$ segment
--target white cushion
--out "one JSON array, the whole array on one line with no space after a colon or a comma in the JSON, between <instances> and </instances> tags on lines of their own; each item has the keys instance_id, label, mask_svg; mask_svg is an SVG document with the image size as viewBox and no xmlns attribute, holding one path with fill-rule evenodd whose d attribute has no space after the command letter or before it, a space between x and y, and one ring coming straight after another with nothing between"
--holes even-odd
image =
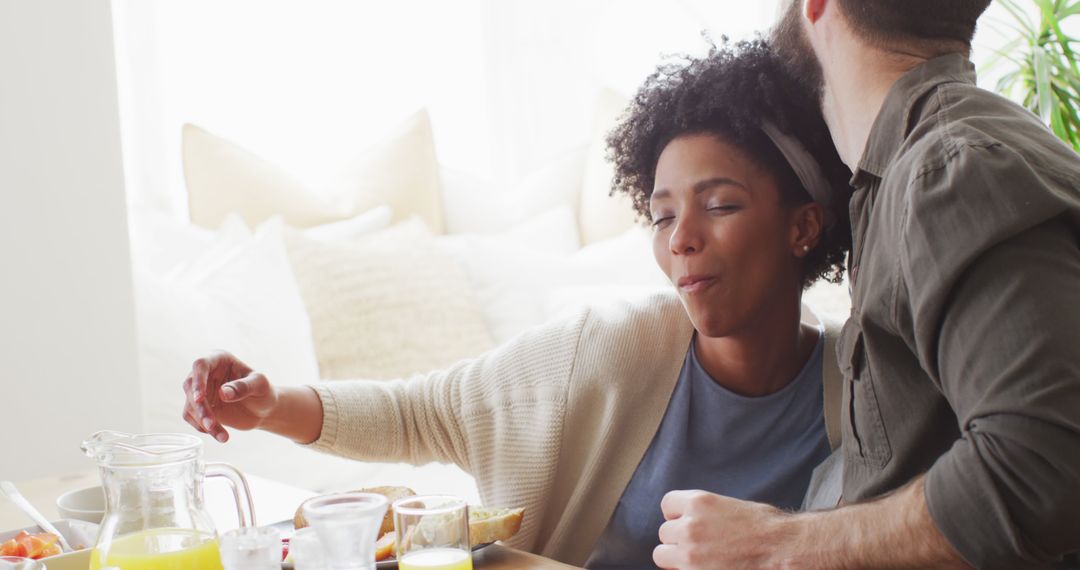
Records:
<instances>
[{"instance_id":1,"label":"white cushion","mask_svg":"<svg viewBox=\"0 0 1080 570\"><path fill-rule=\"evenodd\" d=\"M162 276L177 266L199 256L219 239L215 232L189 223L185 220L180 220L170 214L147 208L129 215L130 244L133 266L142 268ZM238 217L234 216L224 222L220 231L229 232L238 231L249 237L250 232L245 224Z\"/></svg>"},{"instance_id":2,"label":"white cushion","mask_svg":"<svg viewBox=\"0 0 1080 570\"><path fill-rule=\"evenodd\" d=\"M392 219L392 209L387 206L379 206L352 218L336 222L315 226L302 230L305 236L317 240L334 242L355 240L374 232L389 227Z\"/></svg>"},{"instance_id":3,"label":"white cushion","mask_svg":"<svg viewBox=\"0 0 1080 570\"><path fill-rule=\"evenodd\" d=\"M249 226L254 227L273 216L281 215L289 225L307 227L345 219L351 214L346 204L333 204L305 188L303 184L282 169L235 144L194 125L185 124L182 131L183 167L189 202L189 213L193 224L216 230L230 213L238 214Z\"/></svg>"},{"instance_id":4,"label":"white cushion","mask_svg":"<svg viewBox=\"0 0 1080 570\"><path fill-rule=\"evenodd\" d=\"M492 234L504 232L552 210L566 208L576 217L585 165L586 147L582 145L557 157L544 166L527 175L510 188L505 188L470 174L446 168L442 172L447 228L449 234Z\"/></svg>"},{"instance_id":5,"label":"white cushion","mask_svg":"<svg viewBox=\"0 0 1080 570\"><path fill-rule=\"evenodd\" d=\"M493 346L483 317L472 296L467 279L459 266L436 246L434 238L421 222L412 220L349 243L331 243L314 240L292 230L286 233L290 258L310 318L322 379L362 378L369 379L396 378L445 367L460 359L477 355Z\"/></svg>"},{"instance_id":6,"label":"white cushion","mask_svg":"<svg viewBox=\"0 0 1080 570\"><path fill-rule=\"evenodd\" d=\"M433 233L445 233L445 225L439 173L431 124L428 112L422 109L409 117L381 143L368 149L355 158L322 192L326 195L347 197L351 200L353 212L362 212L379 205L389 205L393 212L392 223L415 217L424 222Z\"/></svg>"},{"instance_id":7,"label":"white cushion","mask_svg":"<svg viewBox=\"0 0 1080 570\"><path fill-rule=\"evenodd\" d=\"M619 117L628 104L626 99L610 89L605 89L599 95L595 106L592 138L588 151L580 196L579 217L581 242L586 245L618 236L635 225L635 214L632 201L626 194L620 193L610 196L613 177L613 167L606 157L607 150L606 137L616 125Z\"/></svg>"},{"instance_id":8,"label":"white cushion","mask_svg":"<svg viewBox=\"0 0 1080 570\"><path fill-rule=\"evenodd\" d=\"M564 206L538 216L514 229L496 235L454 235L437 238L439 245L456 260L468 275L472 292L479 304L489 331L497 344L504 342L526 329L545 320L545 301L548 291L566 279L567 258L580 248L576 233L576 221L570 209Z\"/></svg>"},{"instance_id":9,"label":"white cushion","mask_svg":"<svg viewBox=\"0 0 1080 570\"><path fill-rule=\"evenodd\" d=\"M671 287L666 277L653 260L650 231L639 228L633 228L616 237L577 250L554 236L570 232L574 222L568 209L563 208L538 217L514 230L497 235L444 236L438 243L464 267L494 339L500 344L527 329L574 308L597 301L631 297Z\"/></svg>"},{"instance_id":10,"label":"white cushion","mask_svg":"<svg viewBox=\"0 0 1080 570\"><path fill-rule=\"evenodd\" d=\"M252 238L237 230L243 226L231 225L232 229L217 235L209 247L188 262L175 268L167 278L139 265L135 271L140 382L142 389L144 432L196 433L182 418L184 396L181 386L195 359L218 349L227 349L280 385L297 385L317 381L318 373L308 319L278 230L266 226ZM208 459L230 461L245 470L270 477L289 467L288 449L297 447L286 440L267 434L239 434L225 447L205 436Z\"/></svg>"},{"instance_id":11,"label":"white cushion","mask_svg":"<svg viewBox=\"0 0 1080 570\"><path fill-rule=\"evenodd\" d=\"M568 259L566 273L571 276L547 294L545 310L548 318L574 310L582 306L617 299L636 299L656 291L669 289L673 286L655 261L652 249L652 235L650 231L639 227L634 227L613 238L587 245Z\"/></svg>"},{"instance_id":12,"label":"white cushion","mask_svg":"<svg viewBox=\"0 0 1080 570\"><path fill-rule=\"evenodd\" d=\"M181 417L184 400L181 385L194 359L216 349L231 350L278 385L296 385L318 381L317 364L306 313L285 250L279 221L267 221L253 238L243 223L232 217L218 233L158 221L167 229L167 239L159 243L149 242L145 253L168 258L144 265L145 256L138 258L135 273L144 431L198 434ZM247 472L320 492L337 491L383 485L406 485L426 493L449 493L480 502L473 479L454 466L432 464L420 468L402 464L365 463L315 452L276 435L259 431L244 432L232 430L230 441L224 445L202 434L206 460L227 462ZM158 270L164 266L172 270L168 277Z\"/></svg>"},{"instance_id":13,"label":"white cushion","mask_svg":"<svg viewBox=\"0 0 1080 570\"><path fill-rule=\"evenodd\" d=\"M353 160L327 187L312 191L282 169L235 144L193 125L185 125L183 131L183 159L191 219L195 224L212 229L217 228L229 213L236 213L253 228L273 216L280 214L288 225L302 228L344 220L381 205L390 206L394 222L414 216L421 218L434 232L443 233L444 226L439 175L430 121L426 111L420 111L407 119L397 131Z\"/></svg>"}]
</instances>

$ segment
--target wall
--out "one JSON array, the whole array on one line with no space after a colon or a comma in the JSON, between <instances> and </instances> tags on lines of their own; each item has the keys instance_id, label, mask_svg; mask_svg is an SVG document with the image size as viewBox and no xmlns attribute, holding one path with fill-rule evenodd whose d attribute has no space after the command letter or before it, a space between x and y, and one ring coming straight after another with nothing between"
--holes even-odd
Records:
<instances>
[{"instance_id":1,"label":"wall","mask_svg":"<svg viewBox=\"0 0 1080 570\"><path fill-rule=\"evenodd\" d=\"M77 448L82 439L97 429L140 429L134 321L110 6L108 0L0 0L0 443L0 479L20 479L59 474L92 466Z\"/></svg>"}]
</instances>

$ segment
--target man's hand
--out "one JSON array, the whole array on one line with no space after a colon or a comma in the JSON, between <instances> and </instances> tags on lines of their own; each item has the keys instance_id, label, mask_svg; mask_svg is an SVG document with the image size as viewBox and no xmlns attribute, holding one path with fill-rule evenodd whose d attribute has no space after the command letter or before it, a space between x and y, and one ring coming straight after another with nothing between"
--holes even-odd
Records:
<instances>
[{"instance_id":1,"label":"man's hand","mask_svg":"<svg viewBox=\"0 0 1080 570\"><path fill-rule=\"evenodd\" d=\"M233 355L226 352L216 352L194 362L191 371L182 385L187 396L183 414L184 419L196 429L211 435L221 442L227 441L229 436L224 426L244 430L259 429L278 404L278 392L262 373L255 372Z\"/></svg>"},{"instance_id":2,"label":"man's hand","mask_svg":"<svg viewBox=\"0 0 1080 570\"><path fill-rule=\"evenodd\" d=\"M686 570L717 569L783 569L796 568L819 569L966 569L970 568L940 533L929 514L924 497L924 477L919 477L906 486L876 501L846 506L832 511L789 514L767 505L738 500L700 491L673 491L664 496L661 507L667 521L659 529L660 544L654 551L653 560L660 568Z\"/></svg>"},{"instance_id":3,"label":"man's hand","mask_svg":"<svg viewBox=\"0 0 1080 570\"><path fill-rule=\"evenodd\" d=\"M778 544L789 542L790 537L785 537L781 522L789 517L772 506L738 500L702 491L673 491L664 496L661 505L666 521L659 529L660 544L654 551L653 560L660 568L686 570L717 569L731 570L769 568Z\"/></svg>"}]
</instances>

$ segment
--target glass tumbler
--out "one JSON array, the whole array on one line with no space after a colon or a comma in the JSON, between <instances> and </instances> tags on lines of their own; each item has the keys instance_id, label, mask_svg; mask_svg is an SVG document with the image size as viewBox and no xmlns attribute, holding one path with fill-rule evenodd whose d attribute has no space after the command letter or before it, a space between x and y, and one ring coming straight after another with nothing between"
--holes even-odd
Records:
<instances>
[{"instance_id":1,"label":"glass tumbler","mask_svg":"<svg viewBox=\"0 0 1080 570\"><path fill-rule=\"evenodd\" d=\"M321 497L308 501L304 506L304 516L322 544L327 570L375 570L375 544L378 532L387 509L387 499L383 495L368 493L345 493Z\"/></svg>"},{"instance_id":2,"label":"glass tumbler","mask_svg":"<svg viewBox=\"0 0 1080 570\"><path fill-rule=\"evenodd\" d=\"M282 545L280 533L276 529L268 527L244 527L223 533L220 538L219 546L223 570L280 570L282 554Z\"/></svg>"},{"instance_id":3,"label":"glass tumbler","mask_svg":"<svg viewBox=\"0 0 1080 570\"><path fill-rule=\"evenodd\" d=\"M290 552L295 570L327 570L323 547L314 529L309 526L295 531L290 541Z\"/></svg>"},{"instance_id":4,"label":"glass tumbler","mask_svg":"<svg viewBox=\"0 0 1080 570\"><path fill-rule=\"evenodd\" d=\"M400 570L472 570L472 562L469 535L467 503L459 497L430 495L405 498L397 501L393 505L398 565Z\"/></svg>"}]
</instances>

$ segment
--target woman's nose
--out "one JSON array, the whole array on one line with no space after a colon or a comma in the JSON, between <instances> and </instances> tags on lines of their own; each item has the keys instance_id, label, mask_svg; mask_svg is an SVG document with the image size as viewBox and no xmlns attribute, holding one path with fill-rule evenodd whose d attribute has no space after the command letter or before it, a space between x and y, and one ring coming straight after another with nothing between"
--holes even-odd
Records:
<instances>
[{"instance_id":1,"label":"woman's nose","mask_svg":"<svg viewBox=\"0 0 1080 570\"><path fill-rule=\"evenodd\" d=\"M692 216L683 216L677 222L671 234L670 241L670 248L673 254L678 255L687 255L700 252L705 244L701 234L700 228Z\"/></svg>"}]
</instances>

